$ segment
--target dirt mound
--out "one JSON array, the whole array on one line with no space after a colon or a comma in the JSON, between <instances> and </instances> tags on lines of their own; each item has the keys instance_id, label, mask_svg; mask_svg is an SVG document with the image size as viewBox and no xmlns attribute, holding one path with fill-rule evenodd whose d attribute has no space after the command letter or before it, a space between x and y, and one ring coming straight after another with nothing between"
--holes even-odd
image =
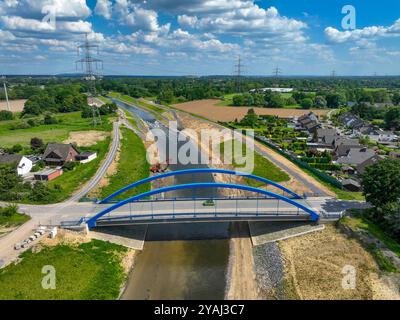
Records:
<instances>
[{"instance_id":1,"label":"dirt mound","mask_svg":"<svg viewBox=\"0 0 400 320\"><path fill-rule=\"evenodd\" d=\"M380 275L377 264L371 255L354 239L349 238L340 232L333 226L328 225L324 230L298 238L294 238L279 242L285 265L287 285L291 288L294 297L302 299L380 299L385 298L398 299L399 295L393 287L395 286L392 280L392 276L389 276L390 280L385 276ZM356 277L355 288L343 288L342 281L346 275L345 270L346 266L354 267Z\"/></svg>"},{"instance_id":2,"label":"dirt mound","mask_svg":"<svg viewBox=\"0 0 400 320\"><path fill-rule=\"evenodd\" d=\"M70 132L69 137L68 139L63 142L66 143L75 143L79 146L85 147L94 145L95 144L100 141L102 141L106 139L109 135L109 133L102 131L90 130L92 131L82 131Z\"/></svg>"}]
</instances>

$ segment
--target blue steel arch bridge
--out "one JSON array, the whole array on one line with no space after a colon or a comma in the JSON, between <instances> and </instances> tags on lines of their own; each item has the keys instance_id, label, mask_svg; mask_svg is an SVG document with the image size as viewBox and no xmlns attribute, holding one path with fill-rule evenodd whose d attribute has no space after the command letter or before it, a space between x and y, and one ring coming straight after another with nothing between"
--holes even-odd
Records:
<instances>
[{"instance_id":1,"label":"blue steel arch bridge","mask_svg":"<svg viewBox=\"0 0 400 320\"><path fill-rule=\"evenodd\" d=\"M319 212L311 207L306 198L275 182L255 175L231 170L207 168L201 168L168 172L150 177L133 183L124 187L98 202L99 212L89 217L80 219L80 223L86 223L89 228L107 226L112 226L138 224L206 222L239 221L318 221L320 216ZM246 184L211 182L195 182L161 187L126 198L122 197L125 192L150 182L180 175L189 175L193 174L218 174L232 176L240 176L249 180L258 181L264 184L263 188L251 186ZM244 191L245 196L221 196L221 192L215 192L212 190L235 190ZM171 197L167 194L181 190L193 190L192 197ZM196 190L207 189L207 197L196 196Z\"/></svg>"}]
</instances>

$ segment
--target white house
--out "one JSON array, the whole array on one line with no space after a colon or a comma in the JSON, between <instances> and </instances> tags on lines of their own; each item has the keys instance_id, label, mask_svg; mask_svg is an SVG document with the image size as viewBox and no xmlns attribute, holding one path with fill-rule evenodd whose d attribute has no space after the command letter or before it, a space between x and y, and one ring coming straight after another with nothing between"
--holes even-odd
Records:
<instances>
[{"instance_id":1,"label":"white house","mask_svg":"<svg viewBox=\"0 0 400 320\"><path fill-rule=\"evenodd\" d=\"M264 93L267 91L269 91L281 93L289 93L293 91L295 89L291 88L271 88L267 87L269 88L261 88L251 89L250 92L253 93L259 92Z\"/></svg>"},{"instance_id":2,"label":"white house","mask_svg":"<svg viewBox=\"0 0 400 320\"><path fill-rule=\"evenodd\" d=\"M24 175L30 172L33 166L33 165L32 161L24 156L19 155L15 154L4 154L0 155L0 164L3 164L10 165L14 166L16 170L18 175Z\"/></svg>"},{"instance_id":3,"label":"white house","mask_svg":"<svg viewBox=\"0 0 400 320\"><path fill-rule=\"evenodd\" d=\"M399 141L399 136L397 136L394 132L390 131L385 131L382 130L375 132L375 134L371 134L369 135L370 139L379 143L389 143Z\"/></svg>"}]
</instances>

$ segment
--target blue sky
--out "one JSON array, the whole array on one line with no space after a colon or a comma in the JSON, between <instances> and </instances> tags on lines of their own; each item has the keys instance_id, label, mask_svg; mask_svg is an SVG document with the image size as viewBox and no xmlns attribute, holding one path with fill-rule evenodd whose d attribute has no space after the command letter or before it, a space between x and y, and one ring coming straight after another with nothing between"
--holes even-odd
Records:
<instances>
[{"instance_id":1,"label":"blue sky","mask_svg":"<svg viewBox=\"0 0 400 320\"><path fill-rule=\"evenodd\" d=\"M280 67L285 75L329 75L334 69L338 75L400 75L400 2L395 0L345 0L306 0L302 1L284 0L49 0L0 0L0 74L51 74L75 72L74 62L77 58L76 45L83 40L85 32L100 48L100 58L104 60L104 74L138 75L190 75L233 74L236 57L242 56L245 74L252 75L270 75L274 67ZM341 8L346 5L355 7L356 29L343 30ZM49 12L51 20L41 21Z\"/></svg>"}]
</instances>

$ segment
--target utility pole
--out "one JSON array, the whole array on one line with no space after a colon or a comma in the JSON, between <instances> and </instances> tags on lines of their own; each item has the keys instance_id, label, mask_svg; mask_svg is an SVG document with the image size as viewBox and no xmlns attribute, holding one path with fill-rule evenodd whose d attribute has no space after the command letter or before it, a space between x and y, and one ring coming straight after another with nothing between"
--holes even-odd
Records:
<instances>
[{"instance_id":1,"label":"utility pole","mask_svg":"<svg viewBox=\"0 0 400 320\"><path fill-rule=\"evenodd\" d=\"M7 88L6 81L6 77L4 76L2 76L3 83L5 94L7 106L7 110L11 112L10 104L9 102Z\"/></svg>"},{"instance_id":2,"label":"utility pole","mask_svg":"<svg viewBox=\"0 0 400 320\"><path fill-rule=\"evenodd\" d=\"M99 65L103 68L103 61L92 56L91 49L97 50L97 54L99 54L99 49L98 45L94 45L89 42L88 37L88 33L85 36L85 42L77 47L77 51L78 57L81 56L81 50L82 52L82 58L76 61L76 68L79 63L81 65L81 69L85 71L85 80L87 81L88 93L88 103L90 108L92 112L93 121L93 125L95 126L102 123L98 108L95 102L95 97L97 96L96 89L96 77L95 70L99 70Z\"/></svg>"},{"instance_id":3,"label":"utility pole","mask_svg":"<svg viewBox=\"0 0 400 320\"><path fill-rule=\"evenodd\" d=\"M334 78L336 77L336 72L334 69L331 73L331 77Z\"/></svg>"},{"instance_id":4,"label":"utility pole","mask_svg":"<svg viewBox=\"0 0 400 320\"><path fill-rule=\"evenodd\" d=\"M235 66L236 85L236 88L237 92L241 92L241 81L243 70L243 66L240 54L238 57L237 63Z\"/></svg>"},{"instance_id":5,"label":"utility pole","mask_svg":"<svg viewBox=\"0 0 400 320\"><path fill-rule=\"evenodd\" d=\"M273 74L277 79L281 73L282 75L282 69L281 69L278 67L276 67L275 69L274 67Z\"/></svg>"}]
</instances>

